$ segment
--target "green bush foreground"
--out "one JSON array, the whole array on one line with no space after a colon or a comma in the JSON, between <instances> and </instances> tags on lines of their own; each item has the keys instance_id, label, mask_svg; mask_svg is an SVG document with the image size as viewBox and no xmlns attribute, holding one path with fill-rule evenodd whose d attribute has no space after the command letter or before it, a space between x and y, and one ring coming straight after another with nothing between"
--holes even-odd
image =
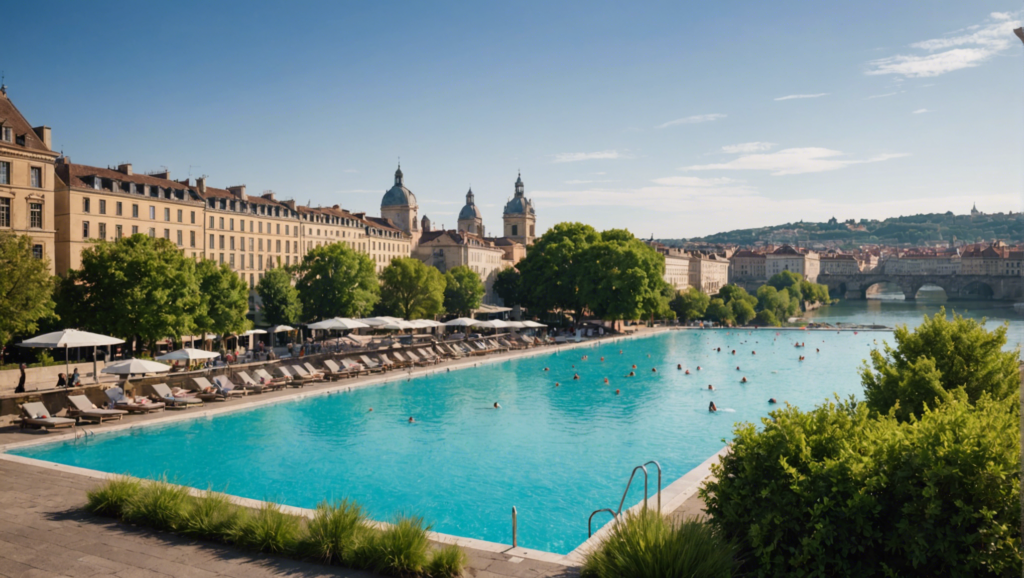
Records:
<instances>
[{"instance_id":1,"label":"green bush foreground","mask_svg":"<svg viewBox=\"0 0 1024 578\"><path fill-rule=\"evenodd\" d=\"M143 481L128 477L119 477L108 481L100 487L87 493L87 510L96 514L119 518L130 523L183 534L192 538L232 544L254 551L281 555L323 563L365 569L392 576L435 578L453 578L461 575L466 563L466 554L459 548L452 545L431 549L427 537L428 526L418 517L399 518L390 526L380 529L369 524L360 506L350 501L320 504L311 520L284 513L278 505L267 503L257 510L236 506L223 494L207 491L201 496L193 496L188 488L161 481Z\"/></svg>"},{"instance_id":2,"label":"green bush foreground","mask_svg":"<svg viewBox=\"0 0 1024 578\"><path fill-rule=\"evenodd\" d=\"M645 508L638 513L628 513L622 521L613 525L609 537L587 556L581 572L582 578L728 578L734 574L736 548L721 538L715 528L696 519L690 519L675 524L656 512Z\"/></svg>"}]
</instances>

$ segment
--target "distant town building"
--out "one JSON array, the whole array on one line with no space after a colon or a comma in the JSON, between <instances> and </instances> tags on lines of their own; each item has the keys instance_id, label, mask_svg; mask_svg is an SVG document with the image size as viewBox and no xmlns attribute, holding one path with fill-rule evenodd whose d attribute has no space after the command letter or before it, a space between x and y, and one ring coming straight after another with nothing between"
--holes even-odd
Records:
<instances>
[{"instance_id":1,"label":"distant town building","mask_svg":"<svg viewBox=\"0 0 1024 578\"><path fill-rule=\"evenodd\" d=\"M485 237L485 233L482 216L479 208L475 205L475 197L471 188L470 188L466 195L466 203L461 210L458 217L458 230Z\"/></svg>"},{"instance_id":2,"label":"distant town building","mask_svg":"<svg viewBox=\"0 0 1024 578\"><path fill-rule=\"evenodd\" d=\"M665 262L665 271L663 277L666 282L677 292L686 290L690 285L689 267L690 265L690 256L680 249L675 247L670 247L660 243L656 242L652 240L645 242L658 252L663 255Z\"/></svg>"},{"instance_id":3,"label":"distant town building","mask_svg":"<svg viewBox=\"0 0 1024 578\"><path fill-rule=\"evenodd\" d=\"M723 256L712 253L708 254L702 253L690 253L689 258L688 272L689 276L689 285L696 288L705 293L711 295L717 294L729 281L729 260Z\"/></svg>"},{"instance_id":4,"label":"distant town building","mask_svg":"<svg viewBox=\"0 0 1024 578\"><path fill-rule=\"evenodd\" d=\"M861 264L852 254L833 253L822 254L819 259L820 267L819 274L830 274L841 275L856 274L861 272Z\"/></svg>"},{"instance_id":5,"label":"distant town building","mask_svg":"<svg viewBox=\"0 0 1024 578\"><path fill-rule=\"evenodd\" d=\"M418 219L418 205L416 197L404 184L404 175L399 164L394 176L394 185L388 189L382 199L380 212L382 217L389 220L400 230L409 235L413 247L417 246L420 235L420 223Z\"/></svg>"},{"instance_id":6,"label":"distant town building","mask_svg":"<svg viewBox=\"0 0 1024 578\"><path fill-rule=\"evenodd\" d=\"M531 201L525 197L525 188L520 174L516 179L514 196L506 204L503 212L504 236L524 245L531 245L536 238L535 224L536 220L535 210Z\"/></svg>"},{"instance_id":7,"label":"distant town building","mask_svg":"<svg viewBox=\"0 0 1024 578\"><path fill-rule=\"evenodd\" d=\"M505 259L506 251L494 243L478 235L464 231L441 230L443 231L423 231L420 242L413 251L413 256L428 265L436 268L443 273L459 266L466 266L478 273L485 286L484 304L497 304L499 300L493 291L493 285L498 272L515 264Z\"/></svg>"},{"instance_id":8,"label":"distant town building","mask_svg":"<svg viewBox=\"0 0 1024 578\"><path fill-rule=\"evenodd\" d=\"M783 271L789 271L799 274L807 281L816 282L820 269L820 261L819 256L816 252L795 248L789 245L785 245L766 255L766 274L768 278Z\"/></svg>"},{"instance_id":9,"label":"distant town building","mask_svg":"<svg viewBox=\"0 0 1024 578\"><path fill-rule=\"evenodd\" d=\"M743 281L758 281L767 279L766 256L764 253L747 250L737 250L730 258L729 279L734 282Z\"/></svg>"}]
</instances>

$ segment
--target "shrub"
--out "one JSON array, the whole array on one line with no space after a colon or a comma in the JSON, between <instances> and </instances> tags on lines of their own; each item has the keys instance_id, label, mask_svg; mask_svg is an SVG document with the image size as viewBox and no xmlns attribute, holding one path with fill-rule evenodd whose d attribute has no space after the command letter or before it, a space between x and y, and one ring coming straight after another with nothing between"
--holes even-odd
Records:
<instances>
[{"instance_id":1,"label":"shrub","mask_svg":"<svg viewBox=\"0 0 1024 578\"><path fill-rule=\"evenodd\" d=\"M624 519L613 525L609 536L598 548L587 555L581 574L585 578L668 578L687 577L726 578L733 574L735 548L719 537L715 528L695 519L673 524L654 510L643 509L638 513L628 513Z\"/></svg>"},{"instance_id":2,"label":"shrub","mask_svg":"<svg viewBox=\"0 0 1024 578\"><path fill-rule=\"evenodd\" d=\"M145 482L134 499L130 500L122 511L122 516L125 521L136 524L144 525L160 530L172 531L177 530L185 519L188 511L192 506L192 499L189 488L172 484L162 480Z\"/></svg>"},{"instance_id":3,"label":"shrub","mask_svg":"<svg viewBox=\"0 0 1024 578\"><path fill-rule=\"evenodd\" d=\"M356 554L360 566L383 574L402 576L421 573L428 560L428 540L426 535L427 529L421 517L403 517L384 530L372 534L364 541Z\"/></svg>"},{"instance_id":4,"label":"shrub","mask_svg":"<svg viewBox=\"0 0 1024 578\"><path fill-rule=\"evenodd\" d=\"M332 504L325 502L318 505L315 515L307 524L307 531L300 548L304 556L325 563L354 564L353 554L369 530L366 526L362 508L354 502L344 500Z\"/></svg>"},{"instance_id":5,"label":"shrub","mask_svg":"<svg viewBox=\"0 0 1024 578\"><path fill-rule=\"evenodd\" d=\"M126 476L119 476L109 480L97 489L87 491L87 500L86 509L95 514L114 517L120 517L129 503L138 495L142 488L139 480Z\"/></svg>"},{"instance_id":6,"label":"shrub","mask_svg":"<svg viewBox=\"0 0 1024 578\"><path fill-rule=\"evenodd\" d=\"M193 500L192 506L187 511L179 528L182 533L193 538L223 541L227 541L239 515L239 508L231 503L225 495L208 490L202 497Z\"/></svg>"},{"instance_id":7,"label":"shrub","mask_svg":"<svg viewBox=\"0 0 1024 578\"><path fill-rule=\"evenodd\" d=\"M241 510L228 534L231 541L243 547L262 552L285 554L294 553L302 533L303 527L299 518L283 512L278 504L264 503L258 511Z\"/></svg>"},{"instance_id":8,"label":"shrub","mask_svg":"<svg viewBox=\"0 0 1024 578\"><path fill-rule=\"evenodd\" d=\"M894 331L895 347L884 345L884 353L877 350L871 351L871 366L862 369L866 403L874 411L884 415L894 408L896 417L905 421L911 414L920 415L926 403L931 406L949 399L950 392L962 388L972 403L988 394L999 400L1015 393L1020 386L1019 349L1005 352L1007 325L989 331L980 322L957 315L947 320L944 307L932 317L925 316L923 323L912 331L903 325Z\"/></svg>"},{"instance_id":9,"label":"shrub","mask_svg":"<svg viewBox=\"0 0 1024 578\"><path fill-rule=\"evenodd\" d=\"M427 575L433 578L455 578L461 575L467 563L467 557L464 551L456 545L446 545L433 551L430 556L430 559L425 569Z\"/></svg>"},{"instance_id":10,"label":"shrub","mask_svg":"<svg viewBox=\"0 0 1024 578\"><path fill-rule=\"evenodd\" d=\"M737 425L730 453L711 469L714 475L700 491L713 525L737 542L760 576L932 576L1018 576L1021 572L1019 407L1013 399L998 401L983 399L973 406L963 392L933 410L925 408L920 418L901 423L894 416L875 417L865 404L836 401L804 413L790 406L772 412L760 431L751 423Z\"/></svg>"}]
</instances>

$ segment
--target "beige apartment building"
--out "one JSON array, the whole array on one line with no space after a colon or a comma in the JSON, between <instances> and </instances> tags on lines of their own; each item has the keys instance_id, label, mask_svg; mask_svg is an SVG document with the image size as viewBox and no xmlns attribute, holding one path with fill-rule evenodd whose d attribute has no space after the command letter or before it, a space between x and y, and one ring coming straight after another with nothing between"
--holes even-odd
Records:
<instances>
[{"instance_id":1,"label":"beige apartment building","mask_svg":"<svg viewBox=\"0 0 1024 578\"><path fill-rule=\"evenodd\" d=\"M741 280L765 280L768 278L766 274L766 257L764 253L760 253L748 250L739 250L730 256L730 280L734 281Z\"/></svg>"},{"instance_id":2,"label":"beige apartment building","mask_svg":"<svg viewBox=\"0 0 1024 578\"><path fill-rule=\"evenodd\" d=\"M721 288L728 284L730 261L723 256L715 254L691 253L689 257L689 285L709 295L717 294Z\"/></svg>"},{"instance_id":3,"label":"beige apartment building","mask_svg":"<svg viewBox=\"0 0 1024 578\"><path fill-rule=\"evenodd\" d=\"M201 258L204 253L203 224L204 200L187 184L168 179L167 173L153 175L135 174L131 164L122 164L115 169L103 168L71 163L70 157L60 157L55 167L57 179L54 219L56 223L56 272L62 275L81 266L81 253L97 241L113 241L136 234L165 238L176 244L188 257Z\"/></svg>"},{"instance_id":4,"label":"beige apartment building","mask_svg":"<svg viewBox=\"0 0 1024 578\"><path fill-rule=\"evenodd\" d=\"M961 259L959 255L953 254L949 255L941 254L905 254L892 256L884 261L881 268L883 273L890 275L952 275L961 273Z\"/></svg>"},{"instance_id":5,"label":"beige apartment building","mask_svg":"<svg viewBox=\"0 0 1024 578\"><path fill-rule=\"evenodd\" d=\"M32 254L39 259L47 259L51 272L55 271L56 264L55 251L56 223L54 218L55 160L58 155L51 150L51 128L43 126L32 127L9 98L5 86L0 86L0 230L28 236L32 239Z\"/></svg>"},{"instance_id":6,"label":"beige apartment building","mask_svg":"<svg viewBox=\"0 0 1024 578\"><path fill-rule=\"evenodd\" d=\"M819 274L824 274L843 275L856 274L861 272L860 268L861 264L853 255L847 254L833 253L831 254L821 255L819 259Z\"/></svg>"},{"instance_id":7,"label":"beige apartment building","mask_svg":"<svg viewBox=\"0 0 1024 578\"><path fill-rule=\"evenodd\" d=\"M436 268L443 273L458 266L467 266L478 274L483 282L486 290L483 303L496 304L498 299L492 290L497 273L513 264L504 258L507 252L493 242L471 233L451 230L435 231L426 230L422 232L418 246L413 251L413 256L428 265Z\"/></svg>"},{"instance_id":8,"label":"beige apartment building","mask_svg":"<svg viewBox=\"0 0 1024 578\"><path fill-rule=\"evenodd\" d=\"M788 245L785 245L766 255L766 276L769 278L783 271L789 271L800 274L804 279L813 283L817 281L817 277L820 272L820 258L816 252L792 247Z\"/></svg>"},{"instance_id":9,"label":"beige apartment building","mask_svg":"<svg viewBox=\"0 0 1024 578\"><path fill-rule=\"evenodd\" d=\"M363 220L366 226L367 253L374 262L378 274L389 265L392 259L400 257L410 257L413 250L413 236L401 230L389 218L363 216ZM421 239L418 230L415 238Z\"/></svg>"},{"instance_id":10,"label":"beige apartment building","mask_svg":"<svg viewBox=\"0 0 1024 578\"><path fill-rule=\"evenodd\" d=\"M675 247L670 247L660 243L656 242L652 240L644 242L663 256L665 261L665 271L663 277L666 282L676 291L685 291L690 285L690 256L680 249Z\"/></svg>"}]
</instances>

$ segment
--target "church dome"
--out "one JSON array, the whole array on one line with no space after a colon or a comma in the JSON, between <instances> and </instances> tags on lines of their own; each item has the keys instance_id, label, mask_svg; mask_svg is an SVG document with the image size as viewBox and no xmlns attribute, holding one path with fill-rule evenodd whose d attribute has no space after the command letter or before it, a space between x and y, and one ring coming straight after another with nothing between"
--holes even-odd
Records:
<instances>
[{"instance_id":1,"label":"church dome","mask_svg":"<svg viewBox=\"0 0 1024 578\"><path fill-rule=\"evenodd\" d=\"M508 201L504 208L503 215L507 216L522 215L535 215L531 201L525 197L525 188L520 173L515 184L515 193L513 198Z\"/></svg>"},{"instance_id":2,"label":"church dome","mask_svg":"<svg viewBox=\"0 0 1024 578\"><path fill-rule=\"evenodd\" d=\"M482 215L479 209L475 204L475 197L471 188L466 195L466 203L459 213L458 219L463 220L482 219Z\"/></svg>"},{"instance_id":3,"label":"church dome","mask_svg":"<svg viewBox=\"0 0 1024 578\"><path fill-rule=\"evenodd\" d=\"M404 186L404 176L399 165L395 173L395 184L385 194L381 202L381 207L408 206L414 207L417 206L416 197L409 189Z\"/></svg>"}]
</instances>

